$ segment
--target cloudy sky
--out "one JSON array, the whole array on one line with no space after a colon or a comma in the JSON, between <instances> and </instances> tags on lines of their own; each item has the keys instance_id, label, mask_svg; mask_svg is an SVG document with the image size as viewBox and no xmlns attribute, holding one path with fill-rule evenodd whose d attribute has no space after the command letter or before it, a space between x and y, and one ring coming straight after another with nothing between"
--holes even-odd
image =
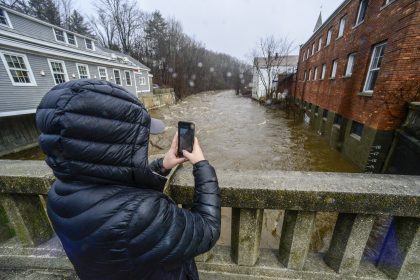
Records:
<instances>
[{"instance_id":1,"label":"cloudy sky","mask_svg":"<svg viewBox=\"0 0 420 280\"><path fill-rule=\"evenodd\" d=\"M173 17L181 22L186 33L205 44L208 49L229 54L241 59L246 59L251 50L260 37L269 34L281 37L285 36L294 43L295 47L294 53L298 54L298 46L306 41L311 35L322 6L323 21L341 4L342 0L138 0L140 9L151 12L158 9L166 17ZM76 0L76 7L86 14L94 12L87 0Z\"/></svg>"}]
</instances>

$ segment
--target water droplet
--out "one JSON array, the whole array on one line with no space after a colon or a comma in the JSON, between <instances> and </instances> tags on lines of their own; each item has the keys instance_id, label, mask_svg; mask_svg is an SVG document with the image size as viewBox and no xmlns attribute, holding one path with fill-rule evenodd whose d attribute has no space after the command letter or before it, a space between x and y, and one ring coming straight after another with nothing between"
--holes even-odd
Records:
<instances>
[{"instance_id":1,"label":"water droplet","mask_svg":"<svg viewBox=\"0 0 420 280\"><path fill-rule=\"evenodd\" d=\"M195 80L196 79L196 75L194 73L191 77L192 80Z\"/></svg>"},{"instance_id":2,"label":"water droplet","mask_svg":"<svg viewBox=\"0 0 420 280\"><path fill-rule=\"evenodd\" d=\"M175 78L179 75L177 73L173 73L172 76L174 78Z\"/></svg>"},{"instance_id":3,"label":"water droplet","mask_svg":"<svg viewBox=\"0 0 420 280\"><path fill-rule=\"evenodd\" d=\"M210 67L209 71L210 69L210 72L214 72L215 71L214 67Z\"/></svg>"},{"instance_id":4,"label":"water droplet","mask_svg":"<svg viewBox=\"0 0 420 280\"><path fill-rule=\"evenodd\" d=\"M194 81L190 80L189 83L190 88L191 87L194 87L195 85Z\"/></svg>"},{"instance_id":5,"label":"water droplet","mask_svg":"<svg viewBox=\"0 0 420 280\"><path fill-rule=\"evenodd\" d=\"M239 78L242 79L243 79L244 75L243 74L239 74Z\"/></svg>"},{"instance_id":6,"label":"water droplet","mask_svg":"<svg viewBox=\"0 0 420 280\"><path fill-rule=\"evenodd\" d=\"M231 77L232 75L232 73L231 72L227 72L226 75L227 77Z\"/></svg>"},{"instance_id":7,"label":"water droplet","mask_svg":"<svg viewBox=\"0 0 420 280\"><path fill-rule=\"evenodd\" d=\"M198 62L197 66L200 68L203 67L203 63L202 62Z\"/></svg>"},{"instance_id":8,"label":"water droplet","mask_svg":"<svg viewBox=\"0 0 420 280\"><path fill-rule=\"evenodd\" d=\"M171 73L173 72L173 68L169 67L171 68L168 68L168 72Z\"/></svg>"}]
</instances>

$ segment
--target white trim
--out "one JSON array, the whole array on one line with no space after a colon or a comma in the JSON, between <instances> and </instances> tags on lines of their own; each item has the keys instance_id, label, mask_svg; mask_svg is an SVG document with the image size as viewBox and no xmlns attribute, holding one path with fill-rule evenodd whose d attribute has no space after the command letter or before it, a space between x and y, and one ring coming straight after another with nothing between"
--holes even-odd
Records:
<instances>
[{"instance_id":1,"label":"white trim","mask_svg":"<svg viewBox=\"0 0 420 280\"><path fill-rule=\"evenodd\" d=\"M371 56L371 60L369 66L368 71L365 77L365 81L363 89L363 92L372 94L374 92L373 88L372 90L367 90L366 88L369 78L369 76L372 70L372 67L374 59L377 49L378 48L385 45L386 47L387 42L382 42L384 43L380 43L373 46L373 50ZM379 72L381 67L378 68L380 69L376 70ZM379 73L378 74L379 76Z\"/></svg>"},{"instance_id":2,"label":"white trim","mask_svg":"<svg viewBox=\"0 0 420 280\"><path fill-rule=\"evenodd\" d=\"M87 64L77 63L76 64L77 71L78 73L79 79L82 79L80 76L79 66L85 66L87 71L87 76L89 77L85 78L82 78L85 79L90 79L90 77L89 66Z\"/></svg>"},{"instance_id":3,"label":"white trim","mask_svg":"<svg viewBox=\"0 0 420 280\"><path fill-rule=\"evenodd\" d=\"M67 44L71 46L78 47L77 36L75 33L67 32L65 33L66 35ZM75 44L73 44L69 43L68 36L70 34L74 36Z\"/></svg>"},{"instance_id":4,"label":"white trim","mask_svg":"<svg viewBox=\"0 0 420 280\"><path fill-rule=\"evenodd\" d=\"M342 17L341 18L339 22L339 25L337 39L338 39L344 36L345 29L347 21L347 15L346 15Z\"/></svg>"},{"instance_id":5,"label":"white trim","mask_svg":"<svg viewBox=\"0 0 420 280\"><path fill-rule=\"evenodd\" d=\"M14 29L11 20L10 22L10 18L9 18L7 10L6 10L2 7L0 7L0 9L2 9L4 13L4 15L8 24L2 24L0 23L1 26L7 27L13 29Z\"/></svg>"},{"instance_id":6,"label":"white trim","mask_svg":"<svg viewBox=\"0 0 420 280\"><path fill-rule=\"evenodd\" d=\"M36 109L29 109L27 110L10 111L2 112L0 112L0 117L13 116L18 115L22 115L27 114L36 113Z\"/></svg>"},{"instance_id":7,"label":"white trim","mask_svg":"<svg viewBox=\"0 0 420 280\"><path fill-rule=\"evenodd\" d=\"M68 44L67 41L66 32L60 29L54 28L52 28L52 30L54 35L54 39L55 37L56 42L67 44ZM63 35L64 41L61 41L57 39L56 29L57 30L63 32Z\"/></svg>"},{"instance_id":8,"label":"white trim","mask_svg":"<svg viewBox=\"0 0 420 280\"><path fill-rule=\"evenodd\" d=\"M100 80L102 80L101 78L102 76L100 74L100 69L105 69L105 77L107 82L108 80L108 75L107 68L102 66L98 66L98 76Z\"/></svg>"},{"instance_id":9,"label":"white trim","mask_svg":"<svg viewBox=\"0 0 420 280\"><path fill-rule=\"evenodd\" d=\"M51 62L60 63L62 64L64 72L65 82L69 81L69 79L67 71L65 64L65 62L61 60L51 59L47 58L48 63L51 73L53 80L56 86L57 84L55 80L54 74L55 74L52 68L51 63Z\"/></svg>"},{"instance_id":10,"label":"white trim","mask_svg":"<svg viewBox=\"0 0 420 280\"><path fill-rule=\"evenodd\" d=\"M0 7L8 12L10 12L14 14L30 20L41 24L47 26L59 29L64 31L65 32L75 33L63 28L49 23L38 19L20 12L14 10L5 6L0 4ZM77 33L79 37L87 38L92 40L96 41L96 39L91 38L87 36L82 35Z\"/></svg>"},{"instance_id":11,"label":"white trim","mask_svg":"<svg viewBox=\"0 0 420 280\"><path fill-rule=\"evenodd\" d=\"M116 69L114 68L112 73L113 73L114 78L114 82L115 84L123 86L122 85L122 80L121 73L120 69ZM115 71L118 71L119 72L120 84L117 84L116 82Z\"/></svg>"},{"instance_id":12,"label":"white trim","mask_svg":"<svg viewBox=\"0 0 420 280\"><path fill-rule=\"evenodd\" d=\"M0 50L1 56L1 58L11 81L13 86L37 86L37 84L30 65L26 55L24 54L13 52ZM4 55L6 55L4 54L16 56L20 56L22 57L27 68L28 73L31 80L31 83L18 83L14 81L13 77L10 72L10 68L8 64Z\"/></svg>"},{"instance_id":13,"label":"white trim","mask_svg":"<svg viewBox=\"0 0 420 280\"><path fill-rule=\"evenodd\" d=\"M132 81L131 72L130 70L124 70L124 77L125 75L124 79L125 77L126 86L131 86L133 85ZM130 80L130 84L127 83L127 78L126 73L129 73Z\"/></svg>"},{"instance_id":14,"label":"white trim","mask_svg":"<svg viewBox=\"0 0 420 280\"><path fill-rule=\"evenodd\" d=\"M349 77L352 76L353 72L355 59L356 53L350 53L347 58L347 62L344 75L345 77ZM351 66L349 70L350 63L351 61Z\"/></svg>"},{"instance_id":15,"label":"white trim","mask_svg":"<svg viewBox=\"0 0 420 280\"><path fill-rule=\"evenodd\" d=\"M84 58L82 60L96 63L127 68L131 69L136 70L140 69L146 71L150 71L150 69L143 68L139 66L131 66L124 64L120 64L114 63L110 61L110 57L91 52L92 51L85 51L72 47L65 46L63 43L59 44L55 44L27 36L18 34L5 30L0 29L0 35L11 37L12 39L16 39L25 41L31 44L37 44L41 45L41 47L28 45L24 43L26 42L4 41L2 40L1 44L8 46L20 48L24 50L31 50L43 53L43 55L46 51L50 54L73 59L81 60L80 55L67 54L60 51L68 51L77 54L81 54L89 57ZM43 49L42 46L58 49L57 51L51 50L47 50Z\"/></svg>"},{"instance_id":16,"label":"white trim","mask_svg":"<svg viewBox=\"0 0 420 280\"><path fill-rule=\"evenodd\" d=\"M96 50L95 45L93 40L85 38L84 40L85 42L85 47L87 50L94 51ZM87 45L87 41L90 40L92 45L92 48L88 48Z\"/></svg>"}]
</instances>

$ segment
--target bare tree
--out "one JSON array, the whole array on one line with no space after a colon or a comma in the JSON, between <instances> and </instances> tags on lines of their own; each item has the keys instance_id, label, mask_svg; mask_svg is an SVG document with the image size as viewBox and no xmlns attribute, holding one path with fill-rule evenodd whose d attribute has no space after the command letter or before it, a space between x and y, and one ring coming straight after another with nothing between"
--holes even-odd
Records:
<instances>
[{"instance_id":1,"label":"bare tree","mask_svg":"<svg viewBox=\"0 0 420 280\"><path fill-rule=\"evenodd\" d=\"M97 28L99 24L103 31L102 35L109 43L109 36L113 35L112 28L115 28L116 32L114 34L118 39L118 43L124 53L130 53L132 47L135 39L137 30L142 27L142 12L138 7L136 1L128 0L95 0L94 4L97 8L100 19L96 21ZM98 28L94 29L98 31Z\"/></svg>"},{"instance_id":2,"label":"bare tree","mask_svg":"<svg viewBox=\"0 0 420 280\"><path fill-rule=\"evenodd\" d=\"M287 68L287 59L292 49L292 42L287 39L286 37L277 39L273 35L269 35L260 39L256 46L251 53L253 63L254 79L254 86L260 82L262 83L266 99L267 98L271 98L272 94L275 90L273 87L273 80L282 72ZM255 79L259 79L257 83L255 83Z\"/></svg>"}]
</instances>

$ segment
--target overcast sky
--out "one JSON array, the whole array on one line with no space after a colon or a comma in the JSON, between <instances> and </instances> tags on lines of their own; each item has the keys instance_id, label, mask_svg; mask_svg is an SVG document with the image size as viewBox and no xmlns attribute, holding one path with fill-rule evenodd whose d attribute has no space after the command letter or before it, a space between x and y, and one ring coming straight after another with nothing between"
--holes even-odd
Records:
<instances>
[{"instance_id":1,"label":"overcast sky","mask_svg":"<svg viewBox=\"0 0 420 280\"><path fill-rule=\"evenodd\" d=\"M150 12L158 10L166 17L174 17L182 23L185 33L204 43L208 49L229 54L241 59L246 59L248 54L260 37L270 33L276 36L287 36L295 45L294 53L298 54L298 46L306 41L311 35L322 5L322 15L324 20L341 4L342 0L138 0L141 9ZM93 12L92 6L86 4L88 0L76 0L76 7L85 14Z\"/></svg>"}]
</instances>

